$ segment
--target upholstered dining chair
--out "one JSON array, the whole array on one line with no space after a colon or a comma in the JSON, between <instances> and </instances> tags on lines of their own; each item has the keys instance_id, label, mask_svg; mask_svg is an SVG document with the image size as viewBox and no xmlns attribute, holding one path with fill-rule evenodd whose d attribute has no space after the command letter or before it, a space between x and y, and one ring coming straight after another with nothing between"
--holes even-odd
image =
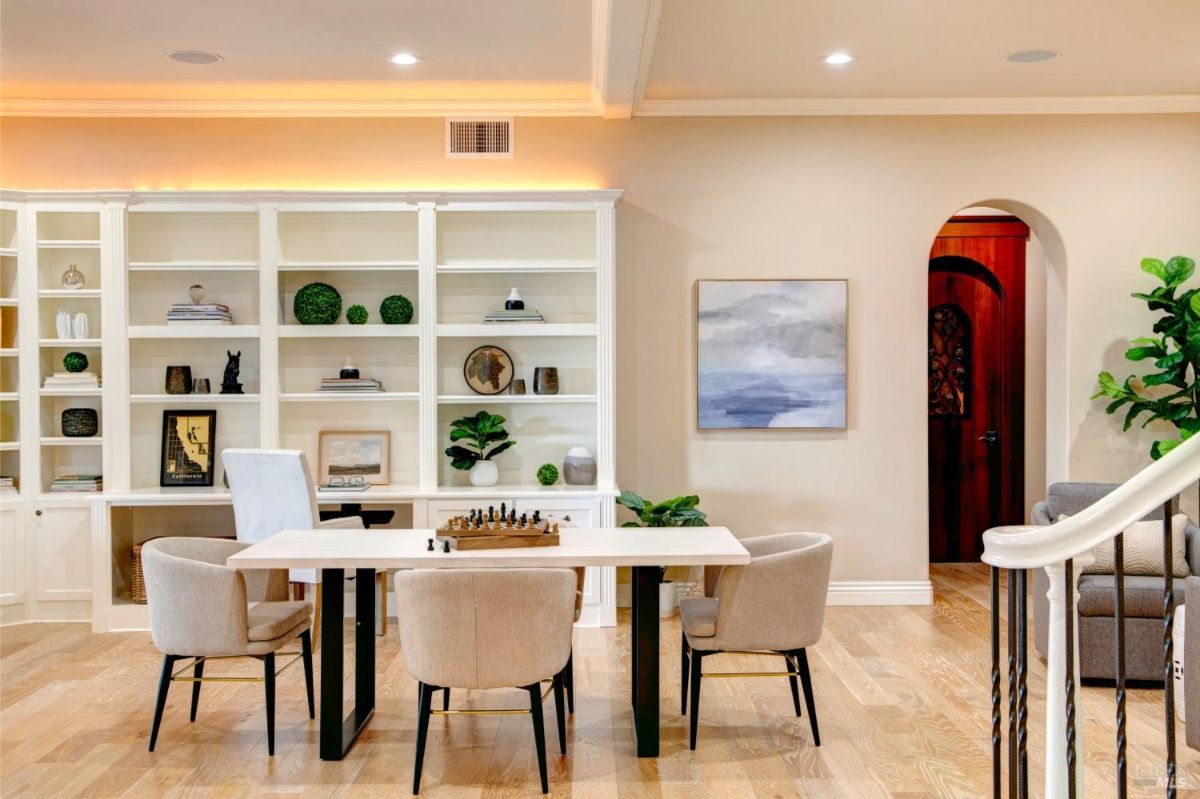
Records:
<instances>
[{"instance_id":1,"label":"upholstered dining chair","mask_svg":"<svg viewBox=\"0 0 1200 799\"><path fill-rule=\"evenodd\" d=\"M257 543L285 529L363 529L362 519L354 516L321 521L315 486L305 453L300 450L279 450L230 448L222 451L221 456L229 484L235 518L237 540L249 543ZM315 569L291 569L289 575L296 599L303 598L305 585L317 585L320 579ZM387 635L387 571L379 571L376 580L381 597L380 634ZM315 590L314 636L319 637L321 610L320 592Z\"/></svg>"},{"instance_id":2,"label":"upholstered dining chair","mask_svg":"<svg viewBox=\"0 0 1200 799\"><path fill-rule=\"evenodd\" d=\"M788 676L797 718L801 713L796 676L801 678L815 746L821 746L806 648L818 642L822 631L832 553L832 538L820 533L785 533L741 540L753 559L744 566L709 567L705 568L705 596L680 600L680 612L683 631L681 675L681 713L688 714L689 677L691 685L690 749L696 748L701 683L703 676ZM757 654L776 653L784 657L788 670L770 674L728 673L703 675L702 658L719 653Z\"/></svg>"},{"instance_id":3,"label":"upholstered dining chair","mask_svg":"<svg viewBox=\"0 0 1200 799\"><path fill-rule=\"evenodd\" d=\"M541 681L552 678L561 752L565 755L564 672L571 648L576 576L570 569L509 569L475 570L413 570L395 574L396 601L405 611L397 618L406 671L419 683L418 723L412 792L418 795L430 716L445 714L511 714L513 710L432 710L432 694L441 688L489 689L518 687L528 692L542 792L548 793Z\"/></svg>"},{"instance_id":4,"label":"upholstered dining chair","mask_svg":"<svg viewBox=\"0 0 1200 799\"><path fill-rule=\"evenodd\" d=\"M196 719L202 682L245 682L255 678L203 676L207 660L247 657L262 660L266 703L268 754L274 755L275 678L299 659L304 662L309 718L315 718L312 655L310 632L312 604L288 599L286 570L238 571L225 567L226 559L250 544L224 539L189 537L148 540L141 552L153 643L164 654L148 749L154 751L171 681L192 682L190 722ZM279 651L299 637L301 653ZM297 656L276 670L276 654ZM193 660L176 670L179 660ZM180 676L190 669L191 676Z\"/></svg>"}]
</instances>

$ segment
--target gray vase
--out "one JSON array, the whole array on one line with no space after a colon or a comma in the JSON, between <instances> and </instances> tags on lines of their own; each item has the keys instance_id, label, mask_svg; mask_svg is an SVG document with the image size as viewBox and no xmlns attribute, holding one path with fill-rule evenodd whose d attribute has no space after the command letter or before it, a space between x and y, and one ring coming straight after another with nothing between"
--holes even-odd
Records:
<instances>
[{"instance_id":1,"label":"gray vase","mask_svg":"<svg viewBox=\"0 0 1200 799\"><path fill-rule=\"evenodd\" d=\"M595 459L591 452L585 447L572 447L564 458L562 471L564 482L570 485L594 485L597 477L597 467Z\"/></svg>"}]
</instances>

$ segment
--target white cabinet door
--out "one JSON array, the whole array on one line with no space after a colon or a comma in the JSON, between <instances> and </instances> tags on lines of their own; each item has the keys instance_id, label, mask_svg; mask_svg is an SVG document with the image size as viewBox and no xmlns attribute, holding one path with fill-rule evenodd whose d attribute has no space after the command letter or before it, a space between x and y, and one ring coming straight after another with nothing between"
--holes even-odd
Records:
<instances>
[{"instance_id":1,"label":"white cabinet door","mask_svg":"<svg viewBox=\"0 0 1200 799\"><path fill-rule=\"evenodd\" d=\"M490 505L498 512L502 502L508 508L516 507L515 501L510 497L493 497L489 498L441 500L429 500L427 506L429 526L435 529L440 527L452 517L469 514L474 509L481 509L485 512Z\"/></svg>"},{"instance_id":2,"label":"white cabinet door","mask_svg":"<svg viewBox=\"0 0 1200 799\"><path fill-rule=\"evenodd\" d=\"M519 511L540 510L548 520L575 527L592 528L601 526L599 501L587 499L539 499L523 499ZM579 624L586 626L596 626L604 623L600 608L602 598L602 584L607 580L615 581L615 569L611 567L591 567L586 570L582 612Z\"/></svg>"},{"instance_id":3,"label":"white cabinet door","mask_svg":"<svg viewBox=\"0 0 1200 799\"><path fill-rule=\"evenodd\" d=\"M43 506L34 511L34 534L31 538L34 553L33 564L37 599L41 601L90 600L92 595L92 562L91 517L90 508Z\"/></svg>"},{"instance_id":4,"label":"white cabinet door","mask_svg":"<svg viewBox=\"0 0 1200 799\"><path fill-rule=\"evenodd\" d=\"M26 552L26 543L27 539L23 505L19 502L10 502L0 506L0 605L8 605L22 603L25 597L25 581L27 565Z\"/></svg>"}]
</instances>

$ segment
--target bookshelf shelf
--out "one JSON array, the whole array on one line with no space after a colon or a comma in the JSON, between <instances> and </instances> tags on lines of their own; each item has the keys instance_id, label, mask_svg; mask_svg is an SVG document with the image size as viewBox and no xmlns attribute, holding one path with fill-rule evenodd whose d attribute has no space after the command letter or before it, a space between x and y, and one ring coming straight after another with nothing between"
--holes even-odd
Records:
<instances>
[{"instance_id":1,"label":"bookshelf shelf","mask_svg":"<svg viewBox=\"0 0 1200 799\"><path fill-rule=\"evenodd\" d=\"M130 394L129 401L133 404L144 404L205 406L211 404L254 404L260 401L260 394L228 394L211 393L207 394L184 394L180 395L158 394Z\"/></svg>"},{"instance_id":2,"label":"bookshelf shelf","mask_svg":"<svg viewBox=\"0 0 1200 799\"><path fill-rule=\"evenodd\" d=\"M420 327L412 324L406 325L368 324L358 325L342 324L324 325L295 325L279 325L279 337L285 338L411 338L420 336Z\"/></svg>"},{"instance_id":3,"label":"bookshelf shelf","mask_svg":"<svg viewBox=\"0 0 1200 799\"><path fill-rule=\"evenodd\" d=\"M44 436L40 438L41 445L46 446L58 447L75 446L102 446L103 440L102 436L82 437Z\"/></svg>"},{"instance_id":4,"label":"bookshelf shelf","mask_svg":"<svg viewBox=\"0 0 1200 799\"><path fill-rule=\"evenodd\" d=\"M280 402L417 402L421 396L418 392L299 392L297 393L285 393L280 395Z\"/></svg>"},{"instance_id":5,"label":"bookshelf shelf","mask_svg":"<svg viewBox=\"0 0 1200 799\"><path fill-rule=\"evenodd\" d=\"M455 324L438 324L437 329L437 336L445 337L501 338L506 337L595 337L599 329L596 324L582 323L503 323Z\"/></svg>"},{"instance_id":6,"label":"bookshelf shelf","mask_svg":"<svg viewBox=\"0 0 1200 799\"><path fill-rule=\"evenodd\" d=\"M130 339L238 339L259 338L260 330L258 325L235 325L130 325L127 334Z\"/></svg>"},{"instance_id":7,"label":"bookshelf shelf","mask_svg":"<svg viewBox=\"0 0 1200 799\"><path fill-rule=\"evenodd\" d=\"M210 272L243 271L258 271L259 266L256 261L181 261L149 261L129 262L128 269L132 272L174 272L187 271Z\"/></svg>"}]
</instances>

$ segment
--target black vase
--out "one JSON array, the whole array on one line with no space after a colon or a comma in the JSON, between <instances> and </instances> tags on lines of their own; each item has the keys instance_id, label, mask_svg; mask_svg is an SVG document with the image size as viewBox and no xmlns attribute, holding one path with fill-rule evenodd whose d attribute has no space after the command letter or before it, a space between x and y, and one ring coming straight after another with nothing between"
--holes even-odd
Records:
<instances>
[{"instance_id":1,"label":"black vase","mask_svg":"<svg viewBox=\"0 0 1200 799\"><path fill-rule=\"evenodd\" d=\"M166 367L165 386L165 393L172 395L187 394L192 393L193 388L191 371L190 366L182 365L171 365Z\"/></svg>"},{"instance_id":2,"label":"black vase","mask_svg":"<svg viewBox=\"0 0 1200 799\"><path fill-rule=\"evenodd\" d=\"M96 410L91 408L69 408L63 410L61 416L61 426L63 437L91 437L98 434L98 414Z\"/></svg>"}]
</instances>

